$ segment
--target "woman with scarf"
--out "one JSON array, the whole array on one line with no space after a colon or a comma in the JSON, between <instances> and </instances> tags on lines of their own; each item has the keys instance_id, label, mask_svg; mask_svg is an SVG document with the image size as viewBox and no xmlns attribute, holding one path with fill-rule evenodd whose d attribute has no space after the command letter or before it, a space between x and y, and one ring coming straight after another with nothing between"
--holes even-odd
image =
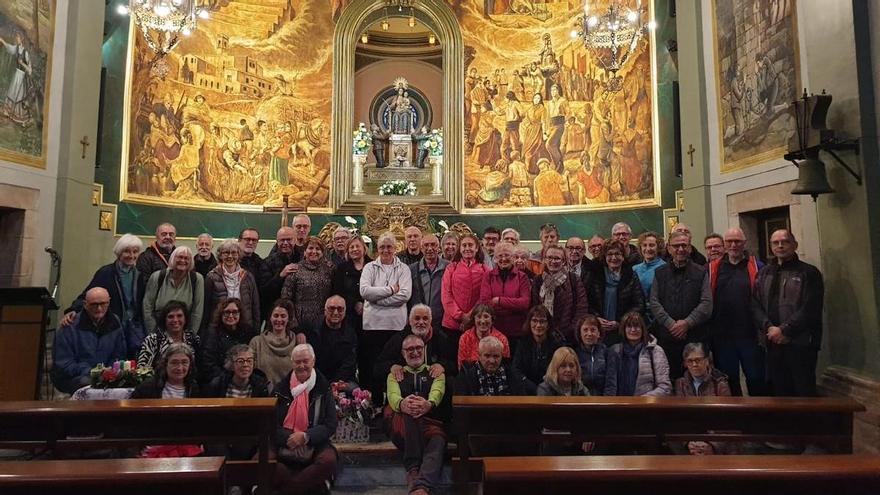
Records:
<instances>
[{"instance_id":1,"label":"woman with scarf","mask_svg":"<svg viewBox=\"0 0 880 495\"><path fill-rule=\"evenodd\" d=\"M246 345L257 335L252 327L242 319L244 305L240 299L234 298L223 298L217 306L213 314L210 326L203 333L203 343L199 357L199 383L203 385L224 374L224 365L229 349L236 345Z\"/></svg>"},{"instance_id":2,"label":"woman with scarf","mask_svg":"<svg viewBox=\"0 0 880 495\"><path fill-rule=\"evenodd\" d=\"M312 346L307 343L295 346L290 356L292 370L276 384L276 415L278 423L274 438L278 461L274 478L274 490L283 495L329 493L330 482L336 474L337 452L329 440L337 428L337 415L329 381L315 367L315 355Z\"/></svg>"},{"instance_id":3,"label":"woman with scarf","mask_svg":"<svg viewBox=\"0 0 880 495\"><path fill-rule=\"evenodd\" d=\"M293 305L289 300L279 299L273 306L269 315L269 323L265 331L251 339L250 346L254 351L255 357L255 368L263 372L271 384L275 383L292 370L290 354L295 346L306 341L305 333L295 333L295 323L293 319L294 309Z\"/></svg>"},{"instance_id":4,"label":"woman with scarf","mask_svg":"<svg viewBox=\"0 0 880 495\"><path fill-rule=\"evenodd\" d=\"M145 338L138 354L137 361L138 367L150 367L157 371L160 358L172 344L186 344L194 353L190 360L190 364L195 369L195 355L198 351L200 344L200 337L187 326L188 318L186 304L180 301L170 301L164 307L159 316L159 322L155 332Z\"/></svg>"},{"instance_id":5,"label":"woman with scarf","mask_svg":"<svg viewBox=\"0 0 880 495\"><path fill-rule=\"evenodd\" d=\"M512 366L525 377L524 386L529 395L535 395L539 384L543 379L550 361L556 350L564 345L556 333L550 330L550 314L544 305L536 305L529 312L523 327L523 332L529 332L520 341L515 351Z\"/></svg>"},{"instance_id":6,"label":"woman with scarf","mask_svg":"<svg viewBox=\"0 0 880 495\"><path fill-rule=\"evenodd\" d=\"M550 246L545 249L543 260L543 273L534 279L532 287L532 305L540 304L544 305L551 315L550 326L562 335L566 343L576 343L576 332L578 322L588 314L587 299L581 279L570 272L565 264L566 256L564 249L557 246Z\"/></svg>"},{"instance_id":7,"label":"woman with scarf","mask_svg":"<svg viewBox=\"0 0 880 495\"><path fill-rule=\"evenodd\" d=\"M217 250L219 264L209 271L206 277L206 290L209 294L208 299L209 314L213 314L219 302L226 298L233 298L239 300L239 321L250 329L256 330L260 328L260 300L256 280L252 274L240 266L241 250L239 243L233 239L227 239L221 243Z\"/></svg>"},{"instance_id":8,"label":"woman with scarf","mask_svg":"<svg viewBox=\"0 0 880 495\"><path fill-rule=\"evenodd\" d=\"M620 341L620 334L617 330L622 316L630 312L644 313L645 308L643 291L638 277L634 275L633 268L624 260L625 246L619 240L607 239L604 244L598 263L594 263L587 279L586 288L588 303L591 312L598 317L603 336L603 340L608 346Z\"/></svg>"},{"instance_id":9,"label":"woman with scarf","mask_svg":"<svg viewBox=\"0 0 880 495\"><path fill-rule=\"evenodd\" d=\"M527 275L513 266L513 245L507 242L501 242L496 246L494 254L495 267L484 276L481 287L479 301L492 307L496 314L496 327L510 340L514 354L516 349L516 341L528 333L528 329L524 327L531 300L531 284Z\"/></svg>"},{"instance_id":10,"label":"woman with scarf","mask_svg":"<svg viewBox=\"0 0 880 495\"><path fill-rule=\"evenodd\" d=\"M606 381L604 395L609 396L666 396L672 393L668 362L664 350L656 343L656 339L648 334L643 316L636 312L629 312L620 320L619 330L625 341L614 345L608 350L606 365Z\"/></svg>"},{"instance_id":11,"label":"woman with scarf","mask_svg":"<svg viewBox=\"0 0 880 495\"><path fill-rule=\"evenodd\" d=\"M136 357L146 336L143 320L142 306L146 280L136 268L136 262L140 253L143 249L143 241L132 234L123 234L116 243L113 250L117 260L98 269L90 282L69 308L64 311L64 316L59 323L59 327L71 325L77 315L84 307L86 292L95 287L103 287L110 296L109 312L115 315L122 324L126 340L128 357Z\"/></svg>"},{"instance_id":12,"label":"woman with scarf","mask_svg":"<svg viewBox=\"0 0 880 495\"><path fill-rule=\"evenodd\" d=\"M306 240L303 258L297 270L287 275L281 293L281 298L291 300L295 308L295 320L300 330L305 331L316 331L321 328L324 314L324 304L331 291L333 266L325 257L325 244L319 237L309 236Z\"/></svg>"},{"instance_id":13,"label":"woman with scarf","mask_svg":"<svg viewBox=\"0 0 880 495\"><path fill-rule=\"evenodd\" d=\"M485 304L477 304L472 310L469 316L469 321L473 322L473 327L463 333L461 339L458 350L458 369L461 370L467 364L475 363L479 358L478 349L480 341L487 336L492 336L498 339L501 343L503 347L502 358L507 359L511 358L509 341L500 331L495 328L494 323L495 314L493 309L489 306Z\"/></svg>"}]
</instances>

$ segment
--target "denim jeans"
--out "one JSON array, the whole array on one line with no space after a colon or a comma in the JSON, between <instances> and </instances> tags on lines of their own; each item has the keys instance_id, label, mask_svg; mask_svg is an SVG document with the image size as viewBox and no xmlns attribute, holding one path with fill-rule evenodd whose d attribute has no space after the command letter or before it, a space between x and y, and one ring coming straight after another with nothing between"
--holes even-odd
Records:
<instances>
[{"instance_id":1,"label":"denim jeans","mask_svg":"<svg viewBox=\"0 0 880 495\"><path fill-rule=\"evenodd\" d=\"M765 352L754 339L731 338L714 338L711 343L712 350L714 357L714 366L727 375L732 395L737 396L743 395L740 379L740 366L746 379L749 395L754 396L766 395L765 362Z\"/></svg>"}]
</instances>

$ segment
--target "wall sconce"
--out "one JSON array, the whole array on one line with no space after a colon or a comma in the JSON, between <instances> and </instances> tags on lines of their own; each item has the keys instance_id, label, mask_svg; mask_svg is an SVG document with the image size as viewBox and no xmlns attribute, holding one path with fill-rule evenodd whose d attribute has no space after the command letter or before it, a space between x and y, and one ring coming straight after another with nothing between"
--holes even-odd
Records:
<instances>
[{"instance_id":1,"label":"wall sconce","mask_svg":"<svg viewBox=\"0 0 880 495\"><path fill-rule=\"evenodd\" d=\"M384 31L388 31L389 27L389 23L387 19L383 19L383 20L381 23L381 29Z\"/></svg>"},{"instance_id":2,"label":"wall sconce","mask_svg":"<svg viewBox=\"0 0 880 495\"><path fill-rule=\"evenodd\" d=\"M436 42L436 38L434 34L432 33L430 33L428 37L428 42L430 45L434 45Z\"/></svg>"},{"instance_id":3,"label":"wall sconce","mask_svg":"<svg viewBox=\"0 0 880 495\"><path fill-rule=\"evenodd\" d=\"M808 95L805 88L802 98L793 102L797 132L789 141L789 152L783 157L799 168L798 181L791 194L810 195L815 202L818 195L835 192L828 182L824 164L819 157L821 151L828 153L851 175L855 178L858 185L862 184L862 175L845 163L836 152L841 151L854 151L858 156L859 150L859 139L847 140L838 139L834 135L834 130L826 128L826 120L828 109L832 101L832 96L823 92L819 95Z\"/></svg>"},{"instance_id":4,"label":"wall sconce","mask_svg":"<svg viewBox=\"0 0 880 495\"><path fill-rule=\"evenodd\" d=\"M360 39L362 44L367 44L369 40L368 33L366 32L362 33L362 34Z\"/></svg>"}]
</instances>

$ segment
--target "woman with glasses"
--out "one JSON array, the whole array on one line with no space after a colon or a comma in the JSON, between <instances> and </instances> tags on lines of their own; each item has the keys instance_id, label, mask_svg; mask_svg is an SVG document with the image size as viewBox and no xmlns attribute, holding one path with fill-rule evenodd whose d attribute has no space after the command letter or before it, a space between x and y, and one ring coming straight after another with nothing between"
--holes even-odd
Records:
<instances>
[{"instance_id":1,"label":"woman with glasses","mask_svg":"<svg viewBox=\"0 0 880 495\"><path fill-rule=\"evenodd\" d=\"M305 331L311 331L320 327L323 316L323 305L330 293L332 280L333 266L325 257L325 244L319 237L309 236L306 240L303 258L297 270L286 277L281 294L281 298L291 300L295 308L295 320L300 330Z\"/></svg>"},{"instance_id":2,"label":"woman with glasses","mask_svg":"<svg viewBox=\"0 0 880 495\"><path fill-rule=\"evenodd\" d=\"M529 312L523 326L523 331L529 333L522 337L515 349L512 365L525 378L524 385L528 395L536 395L537 388L543 379L552 356L563 344L558 336L550 329L550 314L544 305L536 305Z\"/></svg>"},{"instance_id":3,"label":"woman with glasses","mask_svg":"<svg viewBox=\"0 0 880 495\"><path fill-rule=\"evenodd\" d=\"M222 299L214 311L210 325L203 334L204 338L199 358L199 380L202 385L223 374L223 368L227 353L234 345L247 345L257 334L251 326L242 319L244 305L240 299L231 297Z\"/></svg>"},{"instance_id":4,"label":"woman with glasses","mask_svg":"<svg viewBox=\"0 0 880 495\"><path fill-rule=\"evenodd\" d=\"M598 317L603 336L603 341L608 345L619 342L620 335L618 329L620 319L629 312L637 312L643 314L645 309L643 292L639 279L635 276L631 266L625 262L625 247L621 242L614 239L608 239L604 244L599 263L595 263L588 278L586 288L588 303L591 313Z\"/></svg>"},{"instance_id":5,"label":"woman with glasses","mask_svg":"<svg viewBox=\"0 0 880 495\"><path fill-rule=\"evenodd\" d=\"M496 246L494 254L495 267L484 276L481 287L479 301L492 307L496 314L496 327L513 343L528 333L524 327L531 300L531 284L526 274L514 267L513 256L513 245L503 241Z\"/></svg>"},{"instance_id":6,"label":"woman with glasses","mask_svg":"<svg viewBox=\"0 0 880 495\"><path fill-rule=\"evenodd\" d=\"M685 347L682 355L686 370L683 376L675 381L674 388L676 396L683 397L732 396L727 375L713 367L712 357L704 343L688 343ZM682 454L686 452L692 455L709 455L727 453L732 446L724 442L691 441L683 445L671 443L670 448L677 454Z\"/></svg>"},{"instance_id":7,"label":"woman with glasses","mask_svg":"<svg viewBox=\"0 0 880 495\"><path fill-rule=\"evenodd\" d=\"M567 344L576 342L575 334L578 322L588 314L587 300L583 285L579 278L570 273L566 265L564 248L556 246L550 246L545 249L543 261L544 268L543 273L535 278L532 285L532 305L542 304L551 315L550 326L561 334Z\"/></svg>"},{"instance_id":8,"label":"woman with glasses","mask_svg":"<svg viewBox=\"0 0 880 495\"><path fill-rule=\"evenodd\" d=\"M182 342L175 342L164 348L154 368L155 372L154 377L147 380L137 386L132 393L132 399L147 398L160 399L178 399L195 397L198 393L195 377L195 353L192 347Z\"/></svg>"},{"instance_id":9,"label":"woman with glasses","mask_svg":"<svg viewBox=\"0 0 880 495\"><path fill-rule=\"evenodd\" d=\"M138 354L137 363L138 367L150 367L156 370L160 357L172 344L186 344L194 354L198 351L200 343L200 337L187 326L188 318L186 304L180 301L169 301L159 314L159 322L155 332L146 337ZM194 365L195 354L190 358Z\"/></svg>"},{"instance_id":10,"label":"woman with glasses","mask_svg":"<svg viewBox=\"0 0 880 495\"><path fill-rule=\"evenodd\" d=\"M206 290L208 294L208 302L209 314L214 314L217 306L223 299L232 298L239 300L239 321L249 328L255 330L260 327L260 299L256 280L252 274L240 266L241 248L238 242L233 239L227 239L221 243L217 250L217 254L219 261L218 265L208 272L206 279ZM240 343L246 343L248 339ZM213 319L210 324L215 323Z\"/></svg>"},{"instance_id":11,"label":"woman with glasses","mask_svg":"<svg viewBox=\"0 0 880 495\"><path fill-rule=\"evenodd\" d=\"M619 330L624 340L622 343L614 344L607 352L605 396L666 396L672 394L668 362L665 351L656 343L656 339L648 333L643 317L638 312L630 312L621 319Z\"/></svg>"}]
</instances>

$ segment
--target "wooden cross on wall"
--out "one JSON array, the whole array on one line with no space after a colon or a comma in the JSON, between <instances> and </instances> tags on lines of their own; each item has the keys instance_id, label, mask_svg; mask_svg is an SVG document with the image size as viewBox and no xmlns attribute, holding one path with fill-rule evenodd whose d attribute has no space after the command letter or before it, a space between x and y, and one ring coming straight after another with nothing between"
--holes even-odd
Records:
<instances>
[{"instance_id":1,"label":"wooden cross on wall","mask_svg":"<svg viewBox=\"0 0 880 495\"><path fill-rule=\"evenodd\" d=\"M690 145L689 143L689 149L688 147L687 153L689 156L690 162L690 166L693 167L694 165L693 157L696 150L691 143Z\"/></svg>"},{"instance_id":2,"label":"wooden cross on wall","mask_svg":"<svg viewBox=\"0 0 880 495\"><path fill-rule=\"evenodd\" d=\"M263 212L281 212L281 227L289 226L288 222L289 204L289 194L282 194L282 207L263 207Z\"/></svg>"},{"instance_id":3,"label":"wooden cross on wall","mask_svg":"<svg viewBox=\"0 0 880 495\"><path fill-rule=\"evenodd\" d=\"M80 144L82 145L82 154L81 158L84 159L86 158L86 148L91 144L88 140L88 136L83 136L79 143Z\"/></svg>"}]
</instances>

